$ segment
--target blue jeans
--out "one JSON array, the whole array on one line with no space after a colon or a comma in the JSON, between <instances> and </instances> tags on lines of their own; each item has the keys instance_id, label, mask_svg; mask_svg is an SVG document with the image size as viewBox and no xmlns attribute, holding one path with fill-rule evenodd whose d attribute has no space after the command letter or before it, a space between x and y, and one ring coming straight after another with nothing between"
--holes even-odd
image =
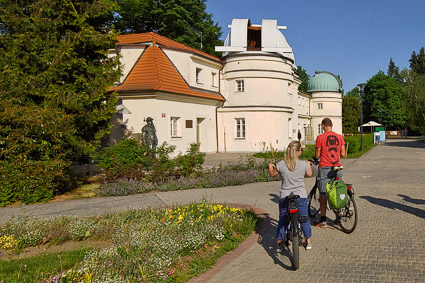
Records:
<instances>
[{"instance_id":1,"label":"blue jeans","mask_svg":"<svg viewBox=\"0 0 425 283\"><path fill-rule=\"evenodd\" d=\"M279 219L276 236L276 240L285 240L285 231L288 226L289 221L288 217L289 213L288 203L289 204L287 197L279 200ZM296 199L298 210L299 216L305 217L308 221L301 223L301 228L306 238L311 238L312 235L310 222L308 220L308 203L307 198L300 198Z\"/></svg>"}]
</instances>

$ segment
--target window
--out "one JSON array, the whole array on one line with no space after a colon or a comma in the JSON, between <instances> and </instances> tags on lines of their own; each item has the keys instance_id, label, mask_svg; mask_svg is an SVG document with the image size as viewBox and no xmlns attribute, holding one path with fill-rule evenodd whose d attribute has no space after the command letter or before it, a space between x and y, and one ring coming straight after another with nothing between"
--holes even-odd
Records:
<instances>
[{"instance_id":1,"label":"window","mask_svg":"<svg viewBox=\"0 0 425 283\"><path fill-rule=\"evenodd\" d=\"M244 92L244 80L236 80L236 91L239 92Z\"/></svg>"},{"instance_id":2,"label":"window","mask_svg":"<svg viewBox=\"0 0 425 283\"><path fill-rule=\"evenodd\" d=\"M193 121L191 120L186 120L186 128L193 128Z\"/></svg>"},{"instance_id":3,"label":"window","mask_svg":"<svg viewBox=\"0 0 425 283\"><path fill-rule=\"evenodd\" d=\"M318 109L323 109L323 103L318 103L318 105L317 103Z\"/></svg>"},{"instance_id":4,"label":"window","mask_svg":"<svg viewBox=\"0 0 425 283\"><path fill-rule=\"evenodd\" d=\"M216 87L217 85L217 73L212 72L211 75L211 85L212 87Z\"/></svg>"},{"instance_id":5,"label":"window","mask_svg":"<svg viewBox=\"0 0 425 283\"><path fill-rule=\"evenodd\" d=\"M236 123L236 139L245 139L245 119L243 118L237 118L235 119Z\"/></svg>"},{"instance_id":6,"label":"window","mask_svg":"<svg viewBox=\"0 0 425 283\"><path fill-rule=\"evenodd\" d=\"M324 132L324 131L321 124L318 124L318 135L325 133Z\"/></svg>"},{"instance_id":7,"label":"window","mask_svg":"<svg viewBox=\"0 0 425 283\"><path fill-rule=\"evenodd\" d=\"M293 130L292 119L290 118L288 118L288 138L291 139L292 139L293 134Z\"/></svg>"},{"instance_id":8,"label":"window","mask_svg":"<svg viewBox=\"0 0 425 283\"><path fill-rule=\"evenodd\" d=\"M196 83L201 84L201 75L202 69L200 68L196 68Z\"/></svg>"},{"instance_id":9,"label":"window","mask_svg":"<svg viewBox=\"0 0 425 283\"><path fill-rule=\"evenodd\" d=\"M171 117L170 119L171 125L170 123L171 133L171 137L181 137L181 133L180 118L178 117Z\"/></svg>"}]
</instances>

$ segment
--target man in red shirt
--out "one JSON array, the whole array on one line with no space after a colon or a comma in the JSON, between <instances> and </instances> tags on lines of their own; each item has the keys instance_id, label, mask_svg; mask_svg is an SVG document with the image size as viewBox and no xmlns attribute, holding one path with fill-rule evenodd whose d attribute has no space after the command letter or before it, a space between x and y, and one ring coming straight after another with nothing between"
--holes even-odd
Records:
<instances>
[{"instance_id":1,"label":"man in red shirt","mask_svg":"<svg viewBox=\"0 0 425 283\"><path fill-rule=\"evenodd\" d=\"M325 132L317 137L316 142L315 157L320 158L317 181L318 181L318 187L320 194L320 220L317 220L315 224L322 228L327 228L326 215L327 206L326 185L329 180L333 177L335 173L331 168L335 166L341 166L341 156L345 158L345 142L342 136L332 131L333 124L329 118L323 118L321 125ZM337 172L340 174L341 170Z\"/></svg>"}]
</instances>

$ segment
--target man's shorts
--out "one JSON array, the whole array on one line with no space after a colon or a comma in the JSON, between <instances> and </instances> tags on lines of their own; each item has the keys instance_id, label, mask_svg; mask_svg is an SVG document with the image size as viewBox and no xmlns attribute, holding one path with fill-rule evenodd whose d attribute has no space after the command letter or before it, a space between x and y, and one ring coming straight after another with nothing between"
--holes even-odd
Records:
<instances>
[{"instance_id":1,"label":"man's shorts","mask_svg":"<svg viewBox=\"0 0 425 283\"><path fill-rule=\"evenodd\" d=\"M335 171L331 168L333 167L319 167L318 170L318 174L317 179L318 183L318 187L320 194L326 194L326 188L327 182L331 180L335 175ZM338 171L338 176L341 181L343 175L341 171Z\"/></svg>"}]
</instances>

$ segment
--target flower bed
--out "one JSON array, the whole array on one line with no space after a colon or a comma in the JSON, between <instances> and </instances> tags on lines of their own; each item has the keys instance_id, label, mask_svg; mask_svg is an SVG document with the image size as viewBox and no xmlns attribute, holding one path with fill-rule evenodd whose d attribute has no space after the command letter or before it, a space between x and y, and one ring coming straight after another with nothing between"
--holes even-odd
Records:
<instances>
[{"instance_id":1,"label":"flower bed","mask_svg":"<svg viewBox=\"0 0 425 283\"><path fill-rule=\"evenodd\" d=\"M94 217L81 218L69 216L64 216L48 219L30 219L11 220L0 227L0 233L9 239L2 242L2 248L11 248L20 250L26 247L52 243L59 244L70 240L83 241L87 239L94 240L112 240L112 244L108 248L90 250L85 254L84 259L69 270L52 270L49 277L51 282L55 276L61 282L153 282L162 281L173 278L190 278L204 271L215 262L210 260L202 260L206 258L216 257L234 248L256 228L258 218L252 212L218 204L203 202L191 204L187 206L155 210L133 210ZM194 260L201 261L202 268L193 269L191 265ZM46 280L41 274L30 274L34 278ZM9 281L16 277L8 277Z\"/></svg>"}]
</instances>

